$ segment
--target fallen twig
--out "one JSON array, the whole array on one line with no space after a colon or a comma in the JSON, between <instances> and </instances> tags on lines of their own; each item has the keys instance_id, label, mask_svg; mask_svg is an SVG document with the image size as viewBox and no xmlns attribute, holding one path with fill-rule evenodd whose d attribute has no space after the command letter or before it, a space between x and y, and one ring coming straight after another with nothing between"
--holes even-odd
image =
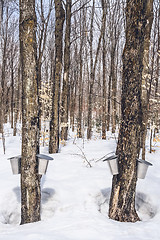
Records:
<instances>
[{"instance_id":1,"label":"fallen twig","mask_svg":"<svg viewBox=\"0 0 160 240\"><path fill-rule=\"evenodd\" d=\"M87 159L83 151L80 147L76 145L79 150L81 151L82 155L82 156L88 164L90 168L91 166L92 168L92 166L88 160Z\"/></svg>"}]
</instances>

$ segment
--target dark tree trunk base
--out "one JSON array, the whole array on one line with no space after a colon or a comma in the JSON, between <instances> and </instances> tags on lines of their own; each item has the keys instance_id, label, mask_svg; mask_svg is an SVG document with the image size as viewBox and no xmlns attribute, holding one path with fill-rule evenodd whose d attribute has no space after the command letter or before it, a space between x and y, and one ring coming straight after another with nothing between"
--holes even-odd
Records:
<instances>
[{"instance_id":1,"label":"dark tree trunk base","mask_svg":"<svg viewBox=\"0 0 160 240\"><path fill-rule=\"evenodd\" d=\"M137 213L136 212L136 211L127 212L126 210L126 212L122 212L120 208L119 210L118 207L115 213L111 212L110 213L109 215L112 220L123 222L134 222L132 223L139 221L140 221L140 219Z\"/></svg>"}]
</instances>

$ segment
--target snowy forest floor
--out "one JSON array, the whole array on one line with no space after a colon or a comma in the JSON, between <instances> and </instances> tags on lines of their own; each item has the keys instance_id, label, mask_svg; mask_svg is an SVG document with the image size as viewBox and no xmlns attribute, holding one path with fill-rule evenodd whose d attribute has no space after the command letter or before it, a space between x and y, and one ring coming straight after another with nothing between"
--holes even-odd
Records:
<instances>
[{"instance_id":1,"label":"snowy forest floor","mask_svg":"<svg viewBox=\"0 0 160 240\"><path fill-rule=\"evenodd\" d=\"M6 155L3 154L2 140L0 138L0 239L7 240L103 240L156 240L160 239L160 177L160 142L156 143L154 152L150 155L148 144L146 148L147 155L145 159L153 164L148 170L145 180L139 179L137 183L136 198L136 209L142 221L135 223L122 223L114 221L108 218L109 201L112 182L112 177L107 163L100 160L102 157L116 149L116 138L109 132L106 140L101 140L98 134L93 137L91 141L77 139L72 133L67 143L61 143L60 152L56 154L50 154L55 159L49 163L47 174L42 177L41 184L42 195L41 214L42 221L33 224L19 225L20 221L20 175L12 175L10 163L7 159L14 156L21 154L21 137L19 133L16 137L11 136L11 129L6 125L6 147ZM41 148L41 153L49 155L47 145ZM89 167L88 160L93 167Z\"/></svg>"}]
</instances>

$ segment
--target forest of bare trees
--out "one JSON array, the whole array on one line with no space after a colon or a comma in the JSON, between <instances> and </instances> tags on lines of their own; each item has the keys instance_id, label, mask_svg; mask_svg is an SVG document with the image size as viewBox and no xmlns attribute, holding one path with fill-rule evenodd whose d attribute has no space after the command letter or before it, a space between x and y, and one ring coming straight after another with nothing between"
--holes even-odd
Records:
<instances>
[{"instance_id":1,"label":"forest of bare trees","mask_svg":"<svg viewBox=\"0 0 160 240\"><path fill-rule=\"evenodd\" d=\"M40 209L35 209L40 200L40 178L35 174L36 164L36 154L40 152L41 139L44 132L44 125L49 123L49 138L48 143L49 153L58 153L60 142L65 141L69 138L70 131L74 131L77 138L84 138L91 139L95 131L99 132L101 138L105 141L107 130L115 136L115 132L119 132L117 151L119 164L121 172L118 176L113 176L113 185L110 206L109 217L121 221L130 221L134 222L139 219L135 211L134 202L136 182L136 158L141 154L145 161L145 143L147 130L151 132L151 137L159 131L159 113L160 93L159 89L160 41L160 0L125 1L107 0L30 0L26 1L22 0L0 0L0 131L2 135L3 147L5 154L5 146L4 125L9 121L15 137L17 130L17 124L22 124L22 181L23 189L28 189L32 194L32 199L28 199L28 203L24 202L29 193L23 191L22 224L31 221L38 221ZM27 185L34 176L37 186L25 185L28 177ZM26 209L26 206L31 204L33 208Z\"/></svg>"}]
</instances>

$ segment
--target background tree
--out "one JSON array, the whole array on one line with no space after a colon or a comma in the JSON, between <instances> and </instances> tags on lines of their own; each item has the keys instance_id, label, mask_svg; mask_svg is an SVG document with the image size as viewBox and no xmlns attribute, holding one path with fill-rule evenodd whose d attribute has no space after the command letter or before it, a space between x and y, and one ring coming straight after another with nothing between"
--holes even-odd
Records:
<instances>
[{"instance_id":1,"label":"background tree","mask_svg":"<svg viewBox=\"0 0 160 240\"><path fill-rule=\"evenodd\" d=\"M106 35L105 32L106 34L105 28L106 30L106 21L104 21L106 19L103 19L103 42L102 41L103 47L103 57L102 55L103 59L103 98L102 102L103 100L102 106L103 110L102 117L102 139L106 139L106 116L107 118L106 109L106 96L107 98L106 93L106 42L105 37L106 39ZM107 10L106 1L104 0L102 0L102 8Z\"/></svg>"},{"instance_id":2,"label":"background tree","mask_svg":"<svg viewBox=\"0 0 160 240\"><path fill-rule=\"evenodd\" d=\"M78 70L79 68L78 79L78 107L77 124L77 136L78 138L82 138L83 133L82 132L82 127L83 121L82 123L83 117L83 105L84 91L83 87L84 81L83 73L84 55L84 46L86 42L85 30L86 28L86 11L84 7L81 10L80 8L79 16L79 20L80 30L79 28L80 34L80 44L78 56L79 56L79 65ZM80 1L81 7L84 3Z\"/></svg>"},{"instance_id":3,"label":"background tree","mask_svg":"<svg viewBox=\"0 0 160 240\"><path fill-rule=\"evenodd\" d=\"M95 7L95 2L93 1L92 11L91 16L90 33L89 45L90 47L90 76L88 96L88 122L87 135L87 139L91 139L92 131L92 119L93 101L93 92L95 80L96 68L98 60L98 57L100 52L101 42L103 34L104 29L103 28L104 25L106 25L102 23L105 22L106 16L107 13L105 8L103 8L102 21L98 43L95 56L95 60L93 62L93 26Z\"/></svg>"},{"instance_id":4,"label":"background tree","mask_svg":"<svg viewBox=\"0 0 160 240\"><path fill-rule=\"evenodd\" d=\"M63 140L67 140L68 128L68 120L69 102L69 79L70 61L70 43L71 23L71 11L72 1L70 0L66 0L65 9L66 15L66 22L65 37L64 56L64 66L63 83L62 94L61 113L61 139Z\"/></svg>"},{"instance_id":5,"label":"background tree","mask_svg":"<svg viewBox=\"0 0 160 240\"><path fill-rule=\"evenodd\" d=\"M42 103L41 94L42 88L41 90L42 80L42 62L45 49L46 45L47 37L48 30L50 17L53 7L53 0L50 0L48 3L43 0L41 0L40 3L37 3L37 13L39 21L38 22L38 27L37 31L38 39L37 43L38 47L37 61L38 73L38 126L37 145L37 153L39 153L39 142L41 130L42 112ZM47 14L44 9L44 5L48 5L47 12Z\"/></svg>"},{"instance_id":6,"label":"background tree","mask_svg":"<svg viewBox=\"0 0 160 240\"><path fill-rule=\"evenodd\" d=\"M4 1L2 0L0 0L0 37L1 35L1 28L3 16L3 9Z\"/></svg>"},{"instance_id":7,"label":"background tree","mask_svg":"<svg viewBox=\"0 0 160 240\"><path fill-rule=\"evenodd\" d=\"M147 86L149 85L150 87L152 80L153 76L151 76L151 74L149 66L149 54L150 40L150 36L153 19L153 1L149 1L148 0L147 5L148 3L146 13L148 19L148 23L146 25L145 37L144 42L144 52L143 63L142 82L142 127L141 131L142 151L142 159L146 160L145 159L145 143L147 131L148 113L149 107L148 109L150 94L151 88ZM152 66L153 64L153 63L154 59L152 62Z\"/></svg>"},{"instance_id":8,"label":"background tree","mask_svg":"<svg viewBox=\"0 0 160 240\"><path fill-rule=\"evenodd\" d=\"M4 20L4 24L2 30L2 55L1 74L1 78L0 97L0 131L2 134L2 138L4 153L5 155L5 143L4 130L4 126L3 128L4 123L7 123L7 115L8 109L9 109L7 105L8 101L7 92L8 94L8 87L6 79L7 74L8 70L7 61L8 63L8 38L9 20L9 9L7 5L6 8L6 15Z\"/></svg>"},{"instance_id":9,"label":"background tree","mask_svg":"<svg viewBox=\"0 0 160 240\"><path fill-rule=\"evenodd\" d=\"M53 81L53 92L52 109L52 113L50 125L50 136L49 149L49 153L54 153L58 152L59 146L59 114L60 88L61 76L62 68L63 42L63 26L65 18L65 12L63 8L62 1L60 0L56 0L55 3L55 14L56 18L55 27L55 65Z\"/></svg>"}]
</instances>

